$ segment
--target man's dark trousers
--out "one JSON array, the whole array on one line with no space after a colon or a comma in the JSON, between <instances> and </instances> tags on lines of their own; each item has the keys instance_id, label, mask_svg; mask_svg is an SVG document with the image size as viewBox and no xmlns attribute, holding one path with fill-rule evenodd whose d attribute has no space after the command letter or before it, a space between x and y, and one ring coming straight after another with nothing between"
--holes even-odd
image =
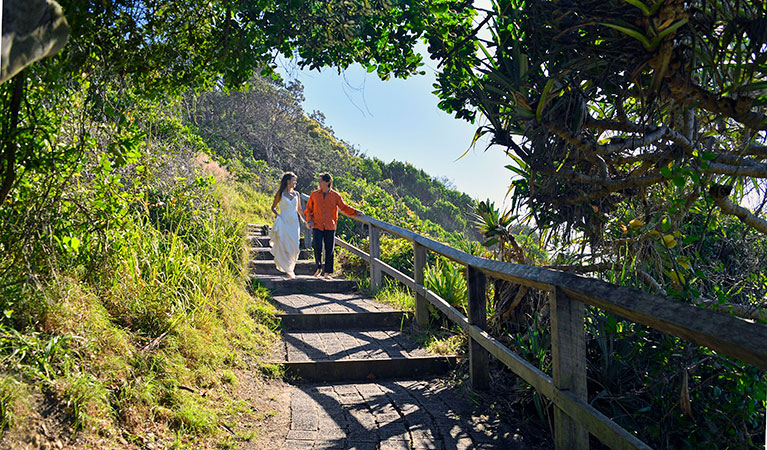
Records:
<instances>
[{"instance_id":1,"label":"man's dark trousers","mask_svg":"<svg viewBox=\"0 0 767 450\"><path fill-rule=\"evenodd\" d=\"M317 269L323 268L322 259L322 249L324 244L325 256L323 273L328 274L332 273L334 270L334 246L335 230L321 230L313 227L312 241Z\"/></svg>"}]
</instances>

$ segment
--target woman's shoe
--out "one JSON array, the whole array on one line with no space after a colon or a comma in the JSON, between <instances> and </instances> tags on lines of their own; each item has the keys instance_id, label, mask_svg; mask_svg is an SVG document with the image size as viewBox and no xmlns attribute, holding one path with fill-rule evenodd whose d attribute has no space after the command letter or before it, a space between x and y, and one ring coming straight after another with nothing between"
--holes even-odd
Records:
<instances>
[{"instance_id":1,"label":"woman's shoe","mask_svg":"<svg viewBox=\"0 0 767 450\"><path fill-rule=\"evenodd\" d=\"M313 276L316 278L320 277L321 273L322 275L322 271L321 269L317 269L317 270L314 274Z\"/></svg>"}]
</instances>

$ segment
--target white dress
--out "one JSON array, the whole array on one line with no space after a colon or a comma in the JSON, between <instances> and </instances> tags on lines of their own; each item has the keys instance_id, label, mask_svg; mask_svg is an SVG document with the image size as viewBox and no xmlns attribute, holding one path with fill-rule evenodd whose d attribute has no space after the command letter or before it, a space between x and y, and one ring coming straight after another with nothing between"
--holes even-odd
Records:
<instances>
[{"instance_id":1,"label":"white dress","mask_svg":"<svg viewBox=\"0 0 767 450\"><path fill-rule=\"evenodd\" d=\"M270 240L271 252L274 257L275 264L277 269L291 276L294 276L294 269L300 252L299 243L300 225L298 211L298 200L299 196L297 192L291 200L286 195L282 195L279 203L280 213L275 219L270 235Z\"/></svg>"}]
</instances>

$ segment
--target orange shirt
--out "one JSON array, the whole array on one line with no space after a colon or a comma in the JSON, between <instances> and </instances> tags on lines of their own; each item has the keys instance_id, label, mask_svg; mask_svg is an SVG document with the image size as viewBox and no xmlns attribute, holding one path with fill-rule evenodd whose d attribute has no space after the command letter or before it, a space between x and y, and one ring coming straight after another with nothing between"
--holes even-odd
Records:
<instances>
[{"instance_id":1,"label":"orange shirt","mask_svg":"<svg viewBox=\"0 0 767 450\"><path fill-rule=\"evenodd\" d=\"M346 214L351 216L356 214L355 209L347 205L343 200L339 194L331 189L324 195L319 188L311 193L307 202L305 210L306 221L313 221L313 227L322 230L335 230L338 218L338 208Z\"/></svg>"}]
</instances>

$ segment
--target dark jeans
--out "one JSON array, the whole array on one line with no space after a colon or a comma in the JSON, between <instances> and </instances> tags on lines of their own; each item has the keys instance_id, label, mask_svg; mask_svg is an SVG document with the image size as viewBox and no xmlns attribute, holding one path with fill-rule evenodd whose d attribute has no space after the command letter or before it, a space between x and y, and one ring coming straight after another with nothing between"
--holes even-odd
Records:
<instances>
[{"instance_id":1,"label":"dark jeans","mask_svg":"<svg viewBox=\"0 0 767 450\"><path fill-rule=\"evenodd\" d=\"M312 241L317 269L323 268L322 259L322 253L323 245L324 243L325 254L324 267L323 272L330 275L334 270L334 246L335 230L321 230L313 227Z\"/></svg>"}]
</instances>

